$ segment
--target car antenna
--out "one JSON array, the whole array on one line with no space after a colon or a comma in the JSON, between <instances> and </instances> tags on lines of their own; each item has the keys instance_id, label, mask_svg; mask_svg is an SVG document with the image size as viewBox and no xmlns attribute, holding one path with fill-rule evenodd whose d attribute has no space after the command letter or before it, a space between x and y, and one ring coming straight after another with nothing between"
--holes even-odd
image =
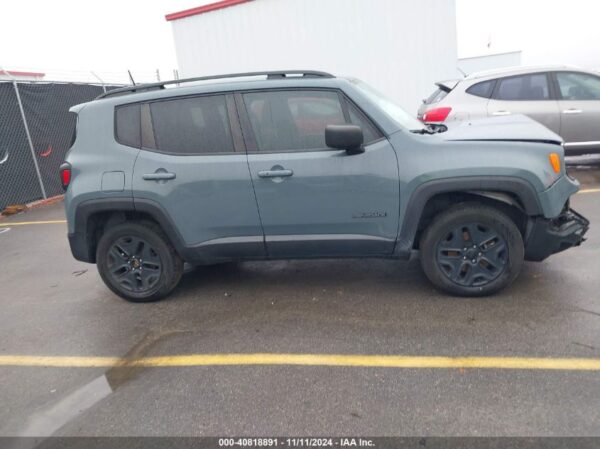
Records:
<instances>
[{"instance_id":1,"label":"car antenna","mask_svg":"<svg viewBox=\"0 0 600 449\"><path fill-rule=\"evenodd\" d=\"M128 72L129 77L133 86L137 85L136 84L134 80L130 70L127 70Z\"/></svg>"},{"instance_id":2,"label":"car antenna","mask_svg":"<svg viewBox=\"0 0 600 449\"><path fill-rule=\"evenodd\" d=\"M457 67L457 69L463 76L465 78L469 75L461 69L461 68L457 66L456 69Z\"/></svg>"}]
</instances>

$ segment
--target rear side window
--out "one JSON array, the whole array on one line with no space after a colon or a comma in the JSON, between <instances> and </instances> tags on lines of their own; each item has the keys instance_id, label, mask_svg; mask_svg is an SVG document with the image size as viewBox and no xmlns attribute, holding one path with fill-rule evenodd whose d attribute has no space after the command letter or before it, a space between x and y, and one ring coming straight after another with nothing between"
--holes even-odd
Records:
<instances>
[{"instance_id":1,"label":"rear side window","mask_svg":"<svg viewBox=\"0 0 600 449\"><path fill-rule=\"evenodd\" d=\"M133 147L140 148L141 144L140 119L140 104L131 104L117 107L115 113L115 127L116 141L122 144Z\"/></svg>"},{"instance_id":2,"label":"rear side window","mask_svg":"<svg viewBox=\"0 0 600 449\"><path fill-rule=\"evenodd\" d=\"M498 81L499 85L495 94L495 98L499 100L514 101L533 101L548 100L550 96L547 77L544 72L539 74L535 74L518 76L500 79Z\"/></svg>"},{"instance_id":3,"label":"rear side window","mask_svg":"<svg viewBox=\"0 0 600 449\"><path fill-rule=\"evenodd\" d=\"M215 95L198 97L176 99L149 103L149 114L154 132L152 136L147 136L148 132L144 132L144 145L162 152L176 154L200 154L230 152L234 152L234 148L224 95Z\"/></svg>"},{"instance_id":4,"label":"rear side window","mask_svg":"<svg viewBox=\"0 0 600 449\"><path fill-rule=\"evenodd\" d=\"M484 98L490 98L492 94L495 84L496 80L489 80L491 81L486 81L475 84L468 88L466 92L472 95Z\"/></svg>"},{"instance_id":5,"label":"rear side window","mask_svg":"<svg viewBox=\"0 0 600 449\"><path fill-rule=\"evenodd\" d=\"M438 88L423 102L426 104L434 104L439 102L445 98L447 96L448 92L439 88Z\"/></svg>"}]
</instances>

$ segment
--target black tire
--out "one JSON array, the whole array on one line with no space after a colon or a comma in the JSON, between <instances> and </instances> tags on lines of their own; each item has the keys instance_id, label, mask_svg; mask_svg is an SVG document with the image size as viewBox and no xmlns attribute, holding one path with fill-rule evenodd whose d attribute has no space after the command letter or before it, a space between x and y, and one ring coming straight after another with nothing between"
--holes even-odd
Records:
<instances>
[{"instance_id":1,"label":"black tire","mask_svg":"<svg viewBox=\"0 0 600 449\"><path fill-rule=\"evenodd\" d=\"M105 231L98 242L96 254L96 262L100 276L110 290L127 301L134 302L150 302L160 300L169 294L177 285L183 273L183 262L158 226L150 222L131 222L113 226Z\"/></svg>"},{"instance_id":2,"label":"black tire","mask_svg":"<svg viewBox=\"0 0 600 449\"><path fill-rule=\"evenodd\" d=\"M495 208L478 203L460 203L436 215L422 236L420 242L420 255L421 265L427 277L440 290L458 296L484 296L493 294L511 284L518 276L522 267L524 258L524 248L522 236L516 225L506 214Z\"/></svg>"}]
</instances>

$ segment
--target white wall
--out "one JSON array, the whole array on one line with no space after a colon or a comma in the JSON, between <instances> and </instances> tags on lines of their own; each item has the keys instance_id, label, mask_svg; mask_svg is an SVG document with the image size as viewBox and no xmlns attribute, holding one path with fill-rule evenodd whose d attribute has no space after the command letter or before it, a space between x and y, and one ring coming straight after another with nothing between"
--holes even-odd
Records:
<instances>
[{"instance_id":1,"label":"white wall","mask_svg":"<svg viewBox=\"0 0 600 449\"><path fill-rule=\"evenodd\" d=\"M367 81L396 100L411 113L415 112L422 98L431 93L435 81L457 77L456 63L457 58L455 7L454 0L256 0L228 8L172 21L180 76L185 77L222 73L285 69L308 69L323 70L339 75L352 75Z\"/></svg>"},{"instance_id":2,"label":"white wall","mask_svg":"<svg viewBox=\"0 0 600 449\"><path fill-rule=\"evenodd\" d=\"M522 52L518 51L513 52L501 53L458 59L458 67L468 75L480 71L502 68L520 66L522 59Z\"/></svg>"}]
</instances>

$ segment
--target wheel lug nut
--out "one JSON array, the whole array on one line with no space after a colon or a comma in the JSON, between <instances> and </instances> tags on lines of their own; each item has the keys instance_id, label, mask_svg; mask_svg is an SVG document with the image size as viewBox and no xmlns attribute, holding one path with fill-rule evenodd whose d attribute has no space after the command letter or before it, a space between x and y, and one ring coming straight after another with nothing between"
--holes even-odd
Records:
<instances>
[{"instance_id":1,"label":"wheel lug nut","mask_svg":"<svg viewBox=\"0 0 600 449\"><path fill-rule=\"evenodd\" d=\"M472 263L476 263L476 260L474 259L473 258Z\"/></svg>"}]
</instances>

